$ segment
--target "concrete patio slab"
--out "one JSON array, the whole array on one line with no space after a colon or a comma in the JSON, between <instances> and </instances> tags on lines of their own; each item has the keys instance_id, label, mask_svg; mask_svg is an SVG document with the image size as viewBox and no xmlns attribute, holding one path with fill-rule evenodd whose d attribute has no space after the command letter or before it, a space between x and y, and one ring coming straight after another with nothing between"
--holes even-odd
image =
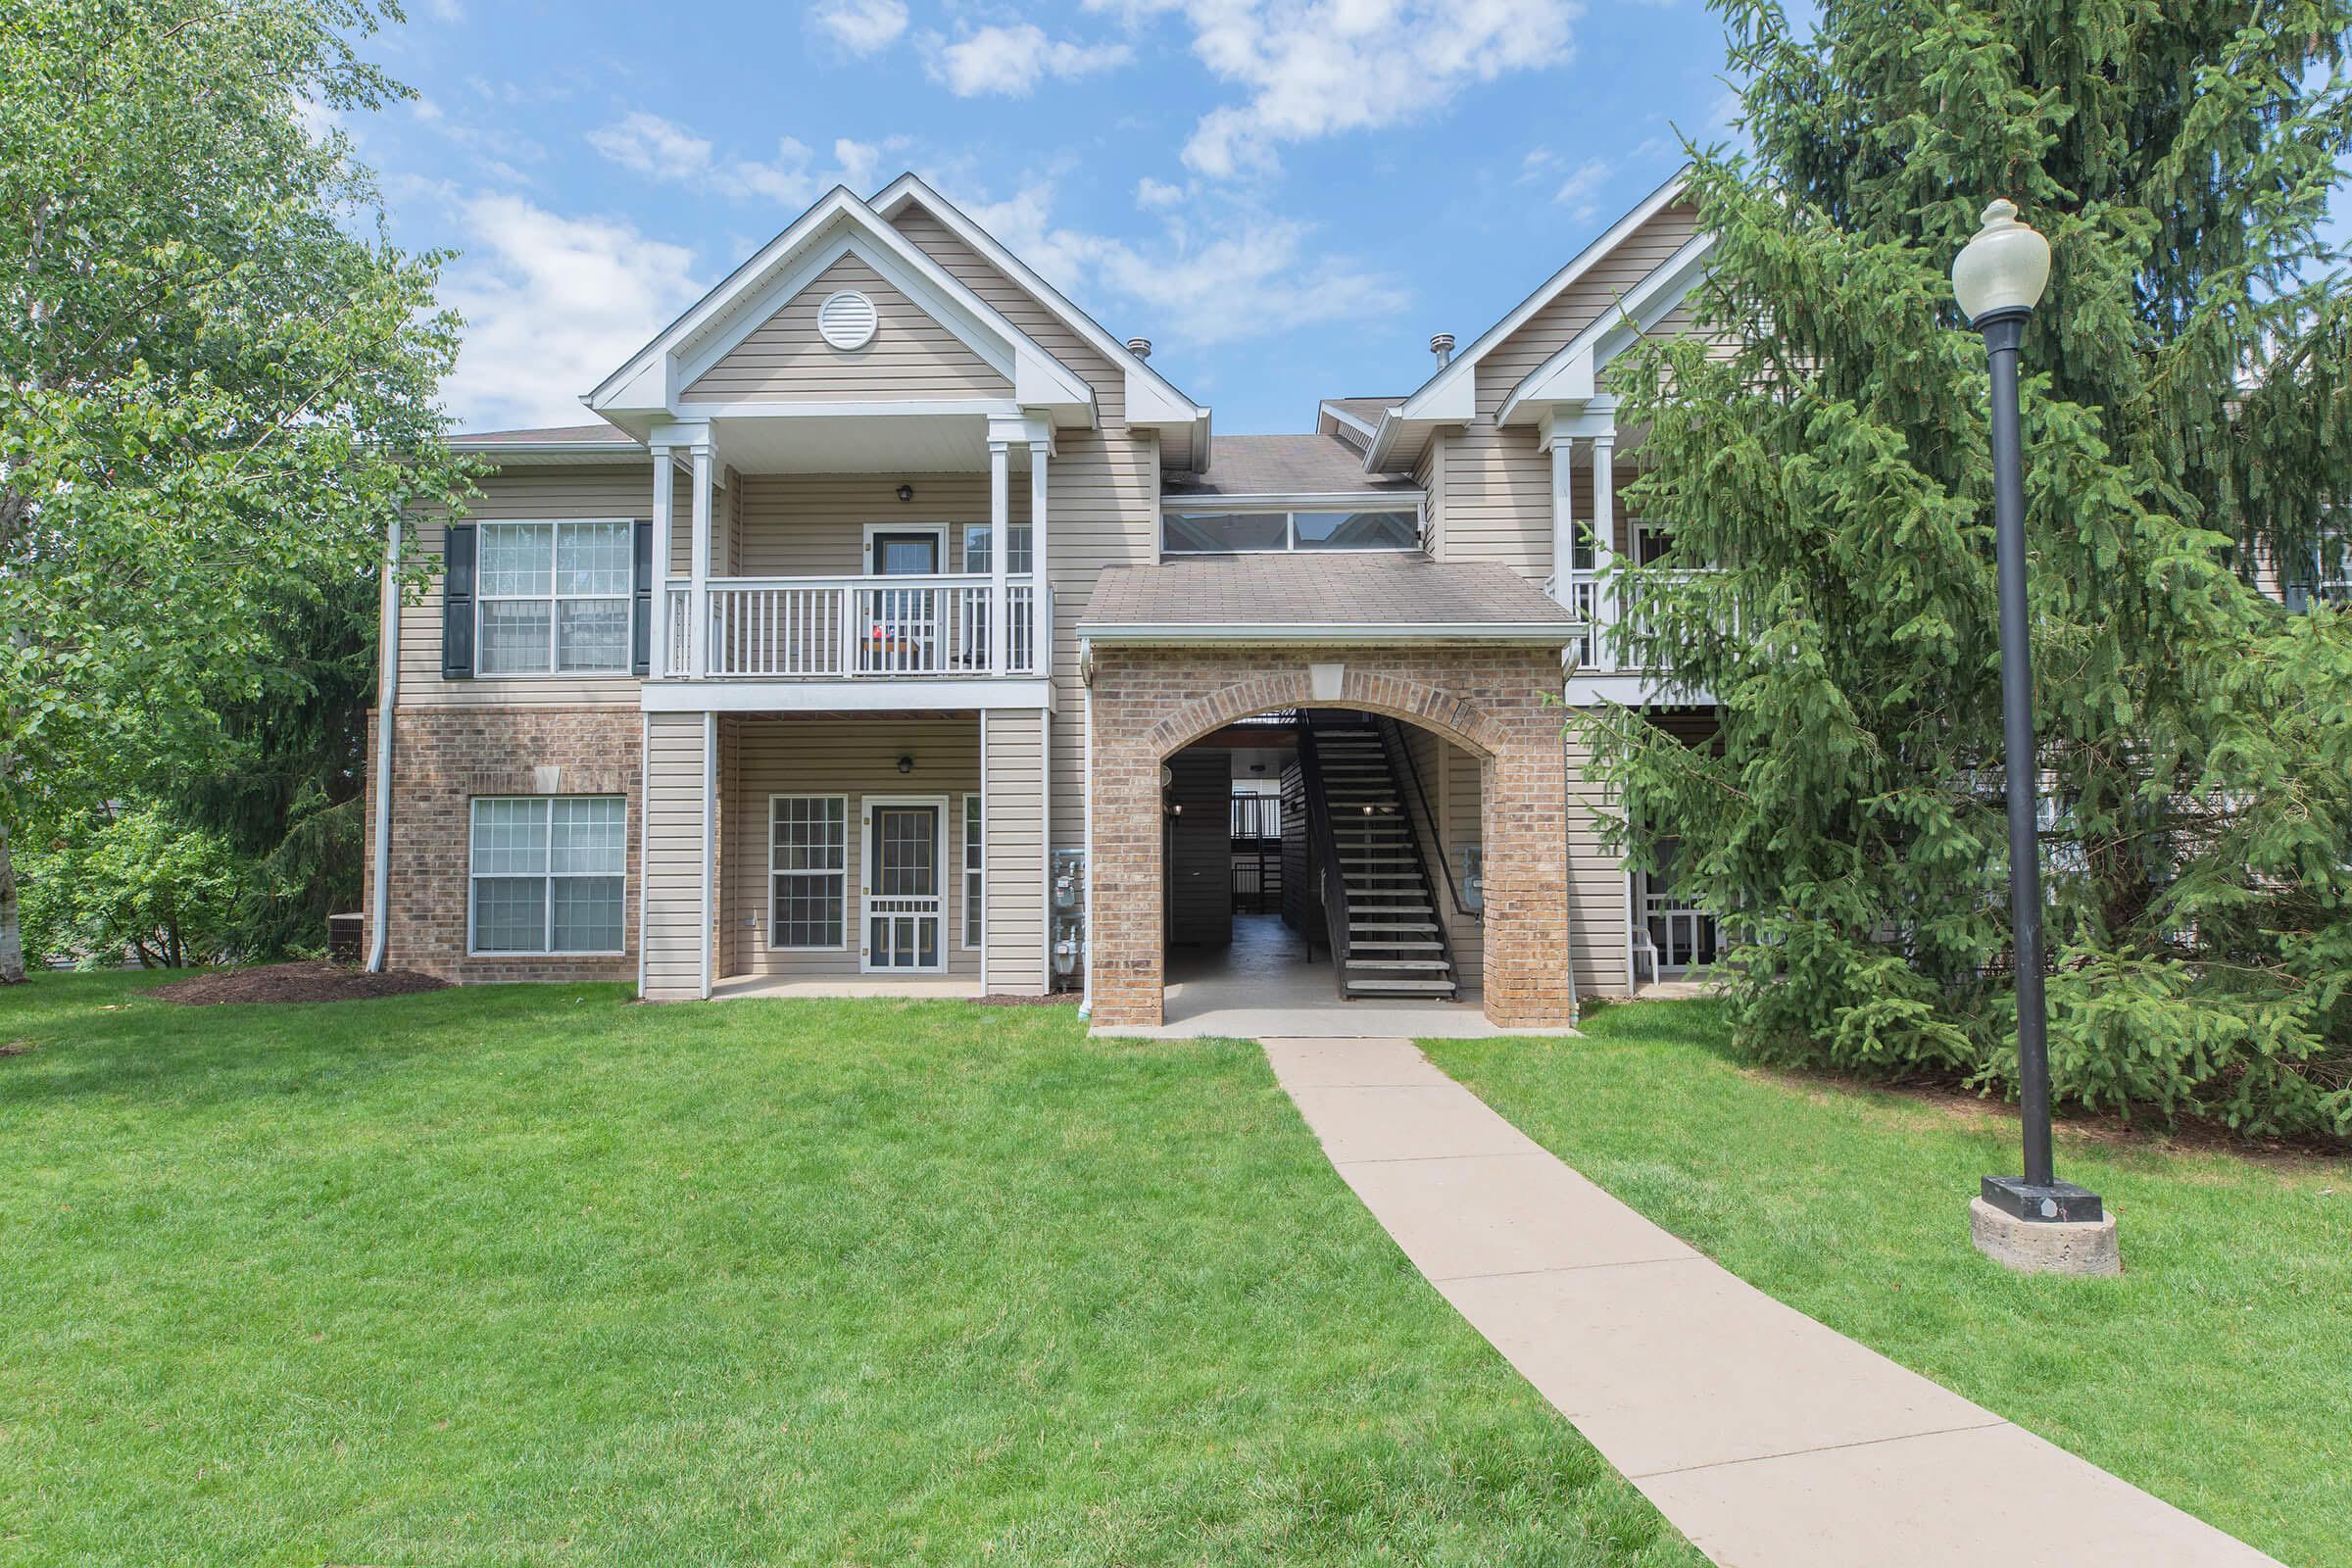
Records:
<instances>
[{"instance_id":1,"label":"concrete patio slab","mask_svg":"<svg viewBox=\"0 0 2352 1568\"><path fill-rule=\"evenodd\" d=\"M1342 1176L1446 1298L1713 1561L1741 1568L2247 1568L2273 1559L1758 1292L1576 1173L1473 1096L1397 1040L1291 1037L1267 1041L1269 1061Z\"/></svg>"}]
</instances>

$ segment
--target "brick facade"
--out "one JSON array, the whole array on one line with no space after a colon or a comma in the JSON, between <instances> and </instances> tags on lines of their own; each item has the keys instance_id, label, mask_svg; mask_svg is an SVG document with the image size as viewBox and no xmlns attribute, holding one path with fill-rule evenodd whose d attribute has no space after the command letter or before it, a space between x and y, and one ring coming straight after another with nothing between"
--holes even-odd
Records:
<instances>
[{"instance_id":1,"label":"brick facade","mask_svg":"<svg viewBox=\"0 0 2352 1568\"><path fill-rule=\"evenodd\" d=\"M1097 647L1092 686L1093 900L1091 922L1094 1019L1099 1024L1153 1026L1161 1022L1162 962L1160 763L1175 751L1240 716L1286 708L1347 708L1381 713L1429 729L1481 759L1485 909L1484 1005L1488 1017L1503 1027L1543 1027L1573 1022L1567 849L1569 802L1557 652L1539 648L1260 648L1231 650Z\"/></svg>"},{"instance_id":2,"label":"brick facade","mask_svg":"<svg viewBox=\"0 0 2352 1568\"><path fill-rule=\"evenodd\" d=\"M451 708L399 709L394 728L387 964L462 981L635 981L640 871L642 718L634 709ZM470 801L482 795L625 795L628 805L623 956L591 958L469 957L466 952ZM371 756L366 865L372 879L376 779ZM368 887L362 904L372 919L373 887Z\"/></svg>"}]
</instances>

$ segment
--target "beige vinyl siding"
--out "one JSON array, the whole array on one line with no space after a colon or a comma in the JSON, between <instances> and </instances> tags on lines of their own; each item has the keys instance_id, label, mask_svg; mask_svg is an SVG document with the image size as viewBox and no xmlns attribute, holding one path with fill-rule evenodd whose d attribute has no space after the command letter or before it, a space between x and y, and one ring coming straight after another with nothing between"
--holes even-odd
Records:
<instances>
[{"instance_id":1,"label":"beige vinyl siding","mask_svg":"<svg viewBox=\"0 0 2352 1568\"><path fill-rule=\"evenodd\" d=\"M959 946L963 899L960 869L962 797L981 788L979 720L973 715L940 718L877 714L866 718L745 719L733 723L736 762L722 782L726 830L721 857L729 911L720 952L726 976L853 978L860 973L861 885L868 856L859 812L867 797L945 798L947 921L943 932L949 976L977 978L980 954ZM848 797L848 859L844 948L836 952L775 951L770 948L769 799L776 795ZM896 764L902 755L915 760L913 772L901 775Z\"/></svg>"},{"instance_id":2,"label":"beige vinyl siding","mask_svg":"<svg viewBox=\"0 0 2352 1568\"><path fill-rule=\"evenodd\" d=\"M1477 417L1471 424L1444 434L1442 494L1436 505L1443 521L1438 556L1447 561L1499 561L1539 582L1550 574L1550 465L1533 426L1497 427L1494 416L1513 387L1686 243L1695 230L1695 209L1678 206L1663 210L1508 337L1489 350L1475 368ZM1579 514L1589 516L1589 499L1579 499Z\"/></svg>"},{"instance_id":3,"label":"beige vinyl siding","mask_svg":"<svg viewBox=\"0 0 2352 1568\"><path fill-rule=\"evenodd\" d=\"M829 576L862 574L864 529L869 523L908 528L944 524L948 534L945 570L963 571L966 526L990 520L989 479L987 473L772 474L743 476L736 574L747 576ZM1009 520L1017 526L1029 522L1029 484L1026 466L1014 468L1009 486ZM916 491L912 502L899 502L895 491L904 481ZM1058 496L1049 498L1053 515L1059 515ZM1057 466L1050 468L1050 482L1059 474Z\"/></svg>"},{"instance_id":4,"label":"beige vinyl siding","mask_svg":"<svg viewBox=\"0 0 2352 1568\"><path fill-rule=\"evenodd\" d=\"M655 1002L699 998L701 986L706 718L702 713L656 713L647 715L644 795L646 875L643 918L644 997Z\"/></svg>"},{"instance_id":5,"label":"beige vinyl siding","mask_svg":"<svg viewBox=\"0 0 2352 1568\"><path fill-rule=\"evenodd\" d=\"M1051 577L1055 609L1054 678L1059 707L1053 732L1054 846L1075 849L1083 847L1084 726L1074 629L1100 570L1112 564L1148 564L1155 561L1160 466L1163 460L1156 431L1128 429L1124 423L1124 373L1046 307L965 245L918 204L910 204L894 220L897 227L935 261L1092 386L1101 416L1098 429L1060 431L1050 470ZM1015 471L1014 493L1025 508L1027 474Z\"/></svg>"},{"instance_id":6,"label":"beige vinyl siding","mask_svg":"<svg viewBox=\"0 0 2352 1568\"><path fill-rule=\"evenodd\" d=\"M842 257L683 391L684 403L823 400L847 398L922 399L1011 396L1012 384L960 339L855 255ZM846 352L830 346L817 331L816 313L827 296L842 290L857 290L873 302L879 318L875 335L863 348Z\"/></svg>"},{"instance_id":7,"label":"beige vinyl siding","mask_svg":"<svg viewBox=\"0 0 2352 1568\"><path fill-rule=\"evenodd\" d=\"M991 990L1002 993L1035 993L1044 989L1046 970L1044 949L1045 867L1041 844L1041 714L1035 710L993 710L981 715L986 728L987 802L985 825L988 903L986 937Z\"/></svg>"},{"instance_id":8,"label":"beige vinyl siding","mask_svg":"<svg viewBox=\"0 0 2352 1568\"><path fill-rule=\"evenodd\" d=\"M404 606L401 615L399 703L403 708L440 704L470 706L546 707L636 706L640 681L626 673L609 676L508 676L448 680L442 679L443 580L437 571L419 599ZM482 494L469 505L465 519L476 522L558 520L577 518L648 517L651 514L651 457L642 461L571 467L543 466L517 467L494 473L479 481ZM408 519L416 549L439 561L445 548L445 525L440 517L422 514ZM679 486L679 527L684 526L684 485Z\"/></svg>"},{"instance_id":9,"label":"beige vinyl siding","mask_svg":"<svg viewBox=\"0 0 2352 1568\"><path fill-rule=\"evenodd\" d=\"M1592 752L1573 716L1567 728L1567 751L1570 926L1574 980L1580 997L1624 997L1631 994L1627 964L1629 881L1622 859L1605 846L1597 813L1622 818L1622 807L1603 786L1586 777Z\"/></svg>"}]
</instances>

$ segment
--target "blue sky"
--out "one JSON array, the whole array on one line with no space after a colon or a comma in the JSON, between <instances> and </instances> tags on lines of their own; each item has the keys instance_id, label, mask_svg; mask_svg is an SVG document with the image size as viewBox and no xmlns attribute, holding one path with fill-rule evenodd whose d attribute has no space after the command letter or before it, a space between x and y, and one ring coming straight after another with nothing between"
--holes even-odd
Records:
<instances>
[{"instance_id":1,"label":"blue sky","mask_svg":"<svg viewBox=\"0 0 2352 1568\"><path fill-rule=\"evenodd\" d=\"M582 420L577 397L835 181L868 195L906 168L921 172L1118 335L1154 338L1154 363L1235 432L1307 429L1320 396L1409 391L1428 372L1428 335L1447 329L1467 341L1677 167L1676 130L1717 140L1731 113L1718 25L1696 0L1592 6L1566 0L1102 0L1054 9L949 0L845 0L663 8L574 0L408 0L412 18L368 47L419 100L340 122L383 181L395 237L407 247L458 249L442 293L468 318L467 346L446 397L465 428Z\"/></svg>"}]
</instances>

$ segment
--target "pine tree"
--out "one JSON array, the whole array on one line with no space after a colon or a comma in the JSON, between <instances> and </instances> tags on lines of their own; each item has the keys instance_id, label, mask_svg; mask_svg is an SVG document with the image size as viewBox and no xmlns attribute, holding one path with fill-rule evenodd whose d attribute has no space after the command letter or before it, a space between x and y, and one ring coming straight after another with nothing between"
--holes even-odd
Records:
<instances>
[{"instance_id":1,"label":"pine tree","mask_svg":"<svg viewBox=\"0 0 2352 1568\"><path fill-rule=\"evenodd\" d=\"M1630 656L1685 673L1722 705L1719 741L1691 750L1627 710L1592 724L1598 770L1624 792L1637 861L1675 833L1679 884L1732 916L1734 1009L1740 1038L1756 1052L1856 1068L1953 1075L2000 1091L2014 1078L1985 364L1949 295L1948 267L1991 197L2010 197L2053 243L2054 268L2023 353L2036 702L2053 956L2051 1036L2056 1092L2082 1104L2215 1116L2251 1132L2352 1133L2352 614L2291 612L2258 587L2306 560L2352 487L2352 312L2325 227L2352 126L2352 91L2339 72L2352 5L1832 3L1802 31L1768 0L1721 0L1752 152L1695 151L1691 187L1716 245L1697 313L1710 336L1645 343L1619 368L1620 424L1643 428L1633 510L1676 524L1663 561L1624 571Z\"/></svg>"}]
</instances>

